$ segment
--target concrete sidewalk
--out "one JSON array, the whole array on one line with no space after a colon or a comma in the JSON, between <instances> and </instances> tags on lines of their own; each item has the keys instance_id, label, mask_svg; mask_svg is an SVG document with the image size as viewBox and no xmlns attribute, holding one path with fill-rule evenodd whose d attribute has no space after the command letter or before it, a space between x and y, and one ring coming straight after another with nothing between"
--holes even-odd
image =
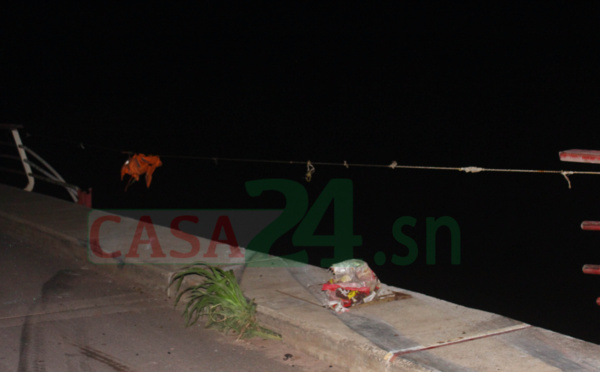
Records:
<instances>
[{"instance_id":1,"label":"concrete sidewalk","mask_svg":"<svg viewBox=\"0 0 600 372\"><path fill-rule=\"evenodd\" d=\"M542 329L494 314L467 308L406 290L385 286L386 290L409 294L410 298L354 308L348 313L339 315L321 306L324 298L320 292L320 285L331 277L326 270L308 265L302 265L276 257L245 251L246 257L252 257L248 265L231 266L239 277L246 296L255 299L258 305L259 318L264 325L281 333L285 342L312 355L354 371L394 370L409 371L600 371L600 346ZM49 253L88 262L88 209L72 203L6 186L0 184L0 232L24 238L33 236L44 241ZM121 276L167 295L169 278L181 265L90 265L96 269Z\"/></svg>"}]
</instances>

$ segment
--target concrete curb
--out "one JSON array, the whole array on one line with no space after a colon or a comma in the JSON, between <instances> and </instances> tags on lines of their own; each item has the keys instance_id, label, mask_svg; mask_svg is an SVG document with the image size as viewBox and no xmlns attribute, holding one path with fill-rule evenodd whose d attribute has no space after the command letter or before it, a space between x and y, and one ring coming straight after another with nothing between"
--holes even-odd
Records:
<instances>
[{"instance_id":1,"label":"concrete curb","mask_svg":"<svg viewBox=\"0 0 600 372\"><path fill-rule=\"evenodd\" d=\"M343 367L349 371L429 371L431 370L404 359L398 359L391 363L385 361L386 352L374 345L347 338L340 339L338 335L328 329L316 327L312 324L259 305L258 309L260 322L284 335L285 342L311 355Z\"/></svg>"}]
</instances>

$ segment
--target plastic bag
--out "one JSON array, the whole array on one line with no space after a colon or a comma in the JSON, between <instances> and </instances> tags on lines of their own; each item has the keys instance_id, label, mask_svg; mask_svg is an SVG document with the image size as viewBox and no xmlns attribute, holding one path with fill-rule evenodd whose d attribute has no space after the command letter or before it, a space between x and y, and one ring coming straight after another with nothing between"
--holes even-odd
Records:
<instances>
[{"instance_id":1,"label":"plastic bag","mask_svg":"<svg viewBox=\"0 0 600 372\"><path fill-rule=\"evenodd\" d=\"M332 265L330 269L335 276L322 286L322 290L327 292L328 306L338 312L345 312L349 307L371 301L375 298L380 283L375 273L371 270L366 262L356 259L352 259Z\"/></svg>"}]
</instances>

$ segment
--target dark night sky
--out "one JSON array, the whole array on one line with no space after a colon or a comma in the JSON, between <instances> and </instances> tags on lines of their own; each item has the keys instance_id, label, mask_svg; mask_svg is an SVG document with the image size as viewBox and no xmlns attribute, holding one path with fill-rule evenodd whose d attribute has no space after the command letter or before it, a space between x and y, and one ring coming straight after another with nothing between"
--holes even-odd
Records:
<instances>
[{"instance_id":1,"label":"dark night sky","mask_svg":"<svg viewBox=\"0 0 600 372\"><path fill-rule=\"evenodd\" d=\"M414 162L459 164L475 161L492 161L515 151L520 159L534 143L543 151L531 164L543 159L556 160L557 146L594 146L587 133L599 115L596 105L598 74L594 20L589 9L545 4L512 6L420 4L383 8L350 8L342 6L277 5L252 6L225 2L195 2L191 5L99 6L21 5L12 21L4 26L2 105L6 120L52 128L52 133L133 148L130 137L152 140L165 135L181 140L187 153L312 158L337 161L343 158L383 162L396 158ZM235 146L223 154L223 141ZM520 164L512 161L501 165L514 168Z\"/></svg>"},{"instance_id":2,"label":"dark night sky","mask_svg":"<svg viewBox=\"0 0 600 372\"><path fill-rule=\"evenodd\" d=\"M127 151L192 156L388 164L395 159L399 164L538 169L600 170L591 165L560 163L557 151L575 148L600 149L596 134L600 117L600 74L598 8L569 2L476 3L397 2L393 7L345 4L198 2L185 3L97 5L87 1L68 6L51 3L2 5L0 60L0 121L25 124L26 143L46 157L73 183L94 189L94 201L98 207L229 208L283 207L280 199L250 201L243 184L250 179L277 177L303 181L303 166L214 163L165 157L149 191L139 184L125 194L117 174ZM313 198L332 177L354 180L356 231L364 236L364 247L358 255L372 263L372 250L390 252L398 248L389 231L395 218L409 214L420 221L429 216L452 215L461 225L463 262L460 266L418 264L402 268L385 265L376 270L384 282L510 316L600 343L599 337L588 330L600 326L600 311L593 301L600 293L600 282L580 273L583 263L600 263L599 236L579 230L581 219L598 219L598 176L572 176L572 191L560 175L470 174L447 172L320 167L307 188ZM564 319L579 319L577 325Z\"/></svg>"}]
</instances>

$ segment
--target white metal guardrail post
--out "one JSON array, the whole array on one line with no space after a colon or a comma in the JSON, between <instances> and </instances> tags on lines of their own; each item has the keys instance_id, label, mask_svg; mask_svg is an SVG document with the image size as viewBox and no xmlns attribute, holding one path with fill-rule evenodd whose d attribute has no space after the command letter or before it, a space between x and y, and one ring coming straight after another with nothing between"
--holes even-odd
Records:
<instances>
[{"instance_id":1,"label":"white metal guardrail post","mask_svg":"<svg viewBox=\"0 0 600 372\"><path fill-rule=\"evenodd\" d=\"M20 137L17 126L11 129L13 137L15 141L20 158L25 171L25 173L28 179L28 183L24 189L27 191L32 191L34 187L35 181L34 177L33 177L31 168L28 161L26 152Z\"/></svg>"}]
</instances>

